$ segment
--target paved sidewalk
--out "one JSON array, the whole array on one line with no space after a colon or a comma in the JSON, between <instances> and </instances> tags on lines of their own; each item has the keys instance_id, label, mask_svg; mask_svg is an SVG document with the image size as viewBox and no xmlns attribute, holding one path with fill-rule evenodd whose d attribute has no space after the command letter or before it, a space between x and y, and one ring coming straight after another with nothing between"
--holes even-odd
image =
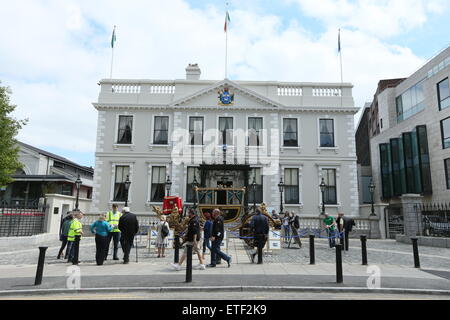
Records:
<instances>
[{"instance_id":1,"label":"paved sidewalk","mask_svg":"<svg viewBox=\"0 0 450 320\"><path fill-rule=\"evenodd\" d=\"M169 263L173 261L173 251L169 250L166 258L157 259L153 252L141 247L139 251L139 263L135 263L135 252L133 248L130 264L124 265L117 261L106 261L105 266L96 266L93 257L93 240L86 238L83 243L80 268L82 289L94 288L181 288L232 287L236 290L252 287L283 288L295 287L350 288L367 288L367 282L370 275L366 267L358 263L343 263L344 284L336 284L336 267L333 258L325 262L316 258L316 265L309 265L309 259L302 258L302 262L269 262L270 258L280 257L284 254L305 254L307 249L284 249L280 252L265 257L265 265L250 264L249 251L241 240L234 239L230 240L228 253L234 258L230 269L226 263L206 270L193 270L193 283L185 283L185 270L177 271L172 270ZM49 254L45 264L42 286L33 286L37 263L7 264L0 265L0 291L40 289L66 289L71 265L61 260L56 260L53 255L59 248L49 248ZM410 266L377 263L381 277L381 288L388 288L450 290L450 268L416 269ZM333 249L322 248L327 254L334 253ZM194 255L193 265L199 263ZM0 259L5 256L11 253L2 253ZM16 257L23 253L17 252ZM28 256L31 252L25 251ZM207 261L211 258L207 255Z\"/></svg>"}]
</instances>

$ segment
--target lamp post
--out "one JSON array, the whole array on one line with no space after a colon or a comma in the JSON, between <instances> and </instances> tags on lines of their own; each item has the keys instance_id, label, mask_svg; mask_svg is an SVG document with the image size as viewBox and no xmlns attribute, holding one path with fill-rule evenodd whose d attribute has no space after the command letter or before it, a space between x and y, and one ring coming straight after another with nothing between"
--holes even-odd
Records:
<instances>
[{"instance_id":1,"label":"lamp post","mask_svg":"<svg viewBox=\"0 0 450 320\"><path fill-rule=\"evenodd\" d=\"M75 182L76 187L77 191L76 197L75 210L78 211L79 203L79 193L81 186L82 182L80 178L80 174L78 174L77 180Z\"/></svg>"},{"instance_id":2,"label":"lamp post","mask_svg":"<svg viewBox=\"0 0 450 320\"><path fill-rule=\"evenodd\" d=\"M126 193L125 203L125 207L129 206L128 205L128 201L129 189L131 182L129 179L129 175L128 174L125 182L124 182Z\"/></svg>"},{"instance_id":3,"label":"lamp post","mask_svg":"<svg viewBox=\"0 0 450 320\"><path fill-rule=\"evenodd\" d=\"M285 185L283 182L282 178L281 176L280 181L278 185L280 194L280 215L283 211L283 193Z\"/></svg>"},{"instance_id":4,"label":"lamp post","mask_svg":"<svg viewBox=\"0 0 450 320\"><path fill-rule=\"evenodd\" d=\"M167 179L165 183L165 187L167 191L167 196L170 196L170 191L172 183L170 179L170 177L168 174Z\"/></svg>"},{"instance_id":5,"label":"lamp post","mask_svg":"<svg viewBox=\"0 0 450 320\"><path fill-rule=\"evenodd\" d=\"M227 148L227 144L224 144L222 148L223 152L223 164L226 164L226 156Z\"/></svg>"},{"instance_id":6,"label":"lamp post","mask_svg":"<svg viewBox=\"0 0 450 320\"><path fill-rule=\"evenodd\" d=\"M368 186L370 194L371 194L371 212L370 216L376 216L375 212L374 211L374 204L373 197L375 189L376 186L373 184L373 180L371 179L370 185Z\"/></svg>"},{"instance_id":7,"label":"lamp post","mask_svg":"<svg viewBox=\"0 0 450 320\"><path fill-rule=\"evenodd\" d=\"M322 194L322 215L326 214L325 213L325 200L324 195L326 187L326 185L324 181L324 178L322 178L322 180L319 186Z\"/></svg>"},{"instance_id":8,"label":"lamp post","mask_svg":"<svg viewBox=\"0 0 450 320\"><path fill-rule=\"evenodd\" d=\"M192 183L192 187L194 192L194 210L197 206L197 189L199 185L199 184L196 178L196 176L194 173L194 179Z\"/></svg>"},{"instance_id":9,"label":"lamp post","mask_svg":"<svg viewBox=\"0 0 450 320\"><path fill-rule=\"evenodd\" d=\"M255 214L256 211L256 188L257 186L255 176L253 177L253 181L251 185L251 186L253 193L253 210Z\"/></svg>"}]
</instances>

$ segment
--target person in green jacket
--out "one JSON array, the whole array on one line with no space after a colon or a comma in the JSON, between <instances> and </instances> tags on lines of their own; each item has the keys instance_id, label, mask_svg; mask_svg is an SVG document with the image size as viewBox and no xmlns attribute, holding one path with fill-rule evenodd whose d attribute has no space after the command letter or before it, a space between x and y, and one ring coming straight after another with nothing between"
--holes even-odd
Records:
<instances>
[{"instance_id":1,"label":"person in green jacket","mask_svg":"<svg viewBox=\"0 0 450 320\"><path fill-rule=\"evenodd\" d=\"M64 249L66 246L68 242L67 237L68 239L68 234L73 218L71 212L67 212L67 213L66 217L62 220L62 222L60 230L60 240L62 243L61 247L57 256L57 259L60 259ZM69 246L67 246L67 249L65 254L64 259L68 259L69 250Z\"/></svg>"},{"instance_id":2,"label":"person in green jacket","mask_svg":"<svg viewBox=\"0 0 450 320\"><path fill-rule=\"evenodd\" d=\"M74 211L74 218L70 226L68 234L68 241L72 243L71 246L68 262L72 262L73 265L79 265L79 245L81 240L81 236L83 235L82 227L82 223L80 221L83 217L82 211Z\"/></svg>"},{"instance_id":3,"label":"person in green jacket","mask_svg":"<svg viewBox=\"0 0 450 320\"><path fill-rule=\"evenodd\" d=\"M335 228L336 230L336 221L334 217L329 215L328 213L325 213L325 217L323 220L327 234L328 239L330 248L333 248L335 245L335 241L336 233Z\"/></svg>"}]
</instances>

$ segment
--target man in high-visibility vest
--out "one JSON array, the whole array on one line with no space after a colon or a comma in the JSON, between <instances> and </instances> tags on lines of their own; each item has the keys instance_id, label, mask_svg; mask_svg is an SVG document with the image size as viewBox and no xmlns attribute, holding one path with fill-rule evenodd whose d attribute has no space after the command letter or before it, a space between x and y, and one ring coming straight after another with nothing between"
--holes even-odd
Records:
<instances>
[{"instance_id":1,"label":"man in high-visibility vest","mask_svg":"<svg viewBox=\"0 0 450 320\"><path fill-rule=\"evenodd\" d=\"M119 221L119 220L122 215L117 209L117 205L113 203L112 207L112 211L109 211L106 215L106 219L105 221L109 223L113 228L113 230L108 234L107 245L107 253L106 255L107 257L111 240L112 238L113 240L114 245L113 260L119 260L118 256L117 255L118 251L118 247L121 234L121 233L118 227Z\"/></svg>"},{"instance_id":2,"label":"man in high-visibility vest","mask_svg":"<svg viewBox=\"0 0 450 320\"><path fill-rule=\"evenodd\" d=\"M81 238L83 234L82 228L82 224L80 221L83 217L82 211L74 211L73 215L74 217L70 226L68 234L67 239L70 245L70 252L68 262L72 262L73 265L79 265L79 245Z\"/></svg>"}]
</instances>

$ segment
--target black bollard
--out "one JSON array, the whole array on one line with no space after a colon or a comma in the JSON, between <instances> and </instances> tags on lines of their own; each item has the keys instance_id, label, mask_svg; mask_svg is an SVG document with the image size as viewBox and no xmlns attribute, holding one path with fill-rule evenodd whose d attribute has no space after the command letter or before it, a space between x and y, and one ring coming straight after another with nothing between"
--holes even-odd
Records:
<instances>
[{"instance_id":1,"label":"black bollard","mask_svg":"<svg viewBox=\"0 0 450 320\"><path fill-rule=\"evenodd\" d=\"M362 254L362 265L367 265L367 249L366 245L367 237L366 235L361 235L360 238L361 242Z\"/></svg>"},{"instance_id":2,"label":"black bollard","mask_svg":"<svg viewBox=\"0 0 450 320\"><path fill-rule=\"evenodd\" d=\"M44 268L45 256L46 251L48 247L39 247L39 256L38 263L35 280L35 284L33 285L40 285L42 282L43 272Z\"/></svg>"},{"instance_id":3,"label":"black bollard","mask_svg":"<svg viewBox=\"0 0 450 320\"><path fill-rule=\"evenodd\" d=\"M418 248L418 238L414 237L411 238L413 246L414 264L415 268L420 268L420 264Z\"/></svg>"},{"instance_id":4,"label":"black bollard","mask_svg":"<svg viewBox=\"0 0 450 320\"><path fill-rule=\"evenodd\" d=\"M192 282L192 256L193 246L191 245L187 245L187 249L186 272L186 283L188 283Z\"/></svg>"},{"instance_id":5,"label":"black bollard","mask_svg":"<svg viewBox=\"0 0 450 320\"><path fill-rule=\"evenodd\" d=\"M309 235L309 240L310 258L310 264L313 265L315 264L315 255L314 240L315 236L313 235Z\"/></svg>"},{"instance_id":6,"label":"black bollard","mask_svg":"<svg viewBox=\"0 0 450 320\"><path fill-rule=\"evenodd\" d=\"M178 263L179 261L179 235L177 234L174 239L175 243L174 261L174 263Z\"/></svg>"},{"instance_id":7,"label":"black bollard","mask_svg":"<svg viewBox=\"0 0 450 320\"><path fill-rule=\"evenodd\" d=\"M341 244L337 244L336 246L335 244L336 252L336 282L338 283L342 283L343 281L342 262L342 246Z\"/></svg>"}]
</instances>

